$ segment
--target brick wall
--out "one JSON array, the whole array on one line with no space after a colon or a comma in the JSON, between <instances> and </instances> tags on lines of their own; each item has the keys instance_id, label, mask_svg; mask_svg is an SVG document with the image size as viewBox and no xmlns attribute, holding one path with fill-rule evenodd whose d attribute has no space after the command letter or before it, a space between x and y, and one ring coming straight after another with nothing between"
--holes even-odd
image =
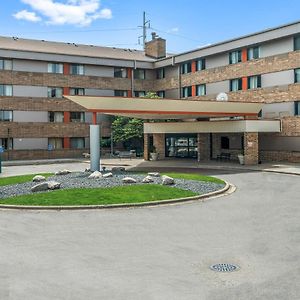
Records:
<instances>
[{"instance_id":1,"label":"brick wall","mask_svg":"<svg viewBox=\"0 0 300 300\"><path fill-rule=\"evenodd\" d=\"M161 159L165 158L165 134L154 134L153 137L153 144L156 148L156 152L159 153L159 159Z\"/></svg>"},{"instance_id":2,"label":"brick wall","mask_svg":"<svg viewBox=\"0 0 300 300\"><path fill-rule=\"evenodd\" d=\"M296 163L300 163L300 148L299 151L261 151L259 152L260 160L263 162L281 161L286 162Z\"/></svg>"},{"instance_id":3,"label":"brick wall","mask_svg":"<svg viewBox=\"0 0 300 300\"><path fill-rule=\"evenodd\" d=\"M258 154L258 133L244 133L244 161L245 165L251 165L258 164L259 159Z\"/></svg>"}]
</instances>

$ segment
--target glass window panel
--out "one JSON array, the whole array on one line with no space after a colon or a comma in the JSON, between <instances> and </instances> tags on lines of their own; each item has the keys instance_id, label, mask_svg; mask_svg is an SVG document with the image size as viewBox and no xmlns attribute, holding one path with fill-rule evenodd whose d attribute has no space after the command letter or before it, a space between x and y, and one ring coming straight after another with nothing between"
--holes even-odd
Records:
<instances>
[{"instance_id":1,"label":"glass window panel","mask_svg":"<svg viewBox=\"0 0 300 300\"><path fill-rule=\"evenodd\" d=\"M114 92L114 96L119 97L127 97L128 93L126 90L115 90Z\"/></svg>"},{"instance_id":2,"label":"glass window panel","mask_svg":"<svg viewBox=\"0 0 300 300\"><path fill-rule=\"evenodd\" d=\"M300 81L300 67L299 69L295 69L295 83L299 83Z\"/></svg>"},{"instance_id":3,"label":"glass window panel","mask_svg":"<svg viewBox=\"0 0 300 300\"><path fill-rule=\"evenodd\" d=\"M84 113L82 112L71 112L70 115L70 121L73 122L84 122Z\"/></svg>"},{"instance_id":4,"label":"glass window panel","mask_svg":"<svg viewBox=\"0 0 300 300\"><path fill-rule=\"evenodd\" d=\"M300 36L298 36L294 38L294 50L297 51L295 50L300 50Z\"/></svg>"},{"instance_id":5,"label":"glass window panel","mask_svg":"<svg viewBox=\"0 0 300 300\"><path fill-rule=\"evenodd\" d=\"M4 60L4 66L3 66L5 70L12 70L12 60Z\"/></svg>"},{"instance_id":6,"label":"glass window panel","mask_svg":"<svg viewBox=\"0 0 300 300\"><path fill-rule=\"evenodd\" d=\"M204 84L200 84L202 85L197 85L196 88L196 95L198 96L202 96L206 94L206 85Z\"/></svg>"},{"instance_id":7,"label":"glass window panel","mask_svg":"<svg viewBox=\"0 0 300 300\"><path fill-rule=\"evenodd\" d=\"M13 89L11 85L0 85L0 96L12 96L13 93Z\"/></svg>"},{"instance_id":8,"label":"glass window panel","mask_svg":"<svg viewBox=\"0 0 300 300\"><path fill-rule=\"evenodd\" d=\"M199 59L201 60L197 60L196 65L196 69L197 71L204 70L205 68L205 59Z\"/></svg>"},{"instance_id":9,"label":"glass window panel","mask_svg":"<svg viewBox=\"0 0 300 300\"><path fill-rule=\"evenodd\" d=\"M85 142L84 138L71 138L70 140L70 144L71 148L76 149L81 149L85 147Z\"/></svg>"},{"instance_id":10,"label":"glass window panel","mask_svg":"<svg viewBox=\"0 0 300 300\"><path fill-rule=\"evenodd\" d=\"M127 78L127 69L125 68L121 68L115 67L114 70L114 77L117 78Z\"/></svg>"}]
</instances>

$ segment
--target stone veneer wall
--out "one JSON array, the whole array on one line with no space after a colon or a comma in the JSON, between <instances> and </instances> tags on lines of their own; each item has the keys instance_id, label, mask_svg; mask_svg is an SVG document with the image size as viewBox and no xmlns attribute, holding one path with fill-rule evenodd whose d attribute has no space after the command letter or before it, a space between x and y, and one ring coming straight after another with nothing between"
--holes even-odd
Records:
<instances>
[{"instance_id":1,"label":"stone veneer wall","mask_svg":"<svg viewBox=\"0 0 300 300\"><path fill-rule=\"evenodd\" d=\"M258 153L258 133L244 133L244 161L245 165L249 165L258 164L259 160Z\"/></svg>"}]
</instances>

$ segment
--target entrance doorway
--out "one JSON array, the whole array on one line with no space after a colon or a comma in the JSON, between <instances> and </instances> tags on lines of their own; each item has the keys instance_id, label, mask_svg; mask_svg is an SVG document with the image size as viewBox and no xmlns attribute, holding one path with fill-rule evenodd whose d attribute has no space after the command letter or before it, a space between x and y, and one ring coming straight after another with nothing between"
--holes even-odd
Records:
<instances>
[{"instance_id":1,"label":"entrance doorway","mask_svg":"<svg viewBox=\"0 0 300 300\"><path fill-rule=\"evenodd\" d=\"M166 144L166 157L187 158L194 158L196 159L198 154L197 143L197 136L193 134L168 134L170 135L166 135L165 146Z\"/></svg>"}]
</instances>

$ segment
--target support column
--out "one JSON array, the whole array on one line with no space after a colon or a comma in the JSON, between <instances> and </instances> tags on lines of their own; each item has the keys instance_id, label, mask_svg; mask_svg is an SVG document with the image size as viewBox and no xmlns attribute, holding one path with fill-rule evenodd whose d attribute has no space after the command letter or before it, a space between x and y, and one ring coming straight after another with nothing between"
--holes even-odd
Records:
<instances>
[{"instance_id":1,"label":"support column","mask_svg":"<svg viewBox=\"0 0 300 300\"><path fill-rule=\"evenodd\" d=\"M257 132L251 133L246 133L245 131L244 136L244 164L247 165L253 165L258 164L258 134Z\"/></svg>"},{"instance_id":2,"label":"support column","mask_svg":"<svg viewBox=\"0 0 300 300\"><path fill-rule=\"evenodd\" d=\"M100 126L98 125L90 125L90 170L93 171L100 171Z\"/></svg>"},{"instance_id":3,"label":"support column","mask_svg":"<svg viewBox=\"0 0 300 300\"><path fill-rule=\"evenodd\" d=\"M164 159L165 157L165 134L153 134L153 144L155 147L158 154L159 152L159 159Z\"/></svg>"},{"instance_id":4,"label":"support column","mask_svg":"<svg viewBox=\"0 0 300 300\"><path fill-rule=\"evenodd\" d=\"M148 161L149 159L149 134L144 134L144 160Z\"/></svg>"},{"instance_id":5,"label":"support column","mask_svg":"<svg viewBox=\"0 0 300 300\"><path fill-rule=\"evenodd\" d=\"M199 133L201 134L197 134L198 152L198 161L206 161L210 160L210 134L208 133Z\"/></svg>"}]
</instances>

